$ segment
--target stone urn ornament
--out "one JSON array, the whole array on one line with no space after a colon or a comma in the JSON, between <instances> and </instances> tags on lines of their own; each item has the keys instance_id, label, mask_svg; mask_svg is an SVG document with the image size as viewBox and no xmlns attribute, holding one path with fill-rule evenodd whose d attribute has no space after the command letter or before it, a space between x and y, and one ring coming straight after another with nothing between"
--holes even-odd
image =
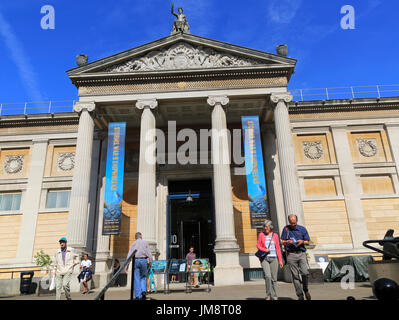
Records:
<instances>
[{"instance_id":1,"label":"stone urn ornament","mask_svg":"<svg viewBox=\"0 0 399 320\"><path fill-rule=\"evenodd\" d=\"M81 54L77 56L76 59L77 64L79 67L84 65L88 63L88 55Z\"/></svg>"},{"instance_id":2,"label":"stone urn ornament","mask_svg":"<svg viewBox=\"0 0 399 320\"><path fill-rule=\"evenodd\" d=\"M281 56L287 56L288 52L288 46L283 44L276 46L276 48L277 54Z\"/></svg>"}]
</instances>

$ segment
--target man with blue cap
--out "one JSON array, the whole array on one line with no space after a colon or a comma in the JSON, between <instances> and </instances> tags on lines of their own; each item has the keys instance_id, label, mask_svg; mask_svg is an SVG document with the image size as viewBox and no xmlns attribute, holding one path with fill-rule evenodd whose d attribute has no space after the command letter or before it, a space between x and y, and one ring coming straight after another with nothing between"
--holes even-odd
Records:
<instances>
[{"instance_id":1,"label":"man with blue cap","mask_svg":"<svg viewBox=\"0 0 399 320\"><path fill-rule=\"evenodd\" d=\"M56 278L56 299L59 300L61 299L61 292L63 288L67 299L67 300L71 300L70 293L70 283L75 265L79 264L79 258L77 254L75 254L73 248L67 247L67 238L63 237L59 239L60 247L57 251L55 255L54 263Z\"/></svg>"}]
</instances>

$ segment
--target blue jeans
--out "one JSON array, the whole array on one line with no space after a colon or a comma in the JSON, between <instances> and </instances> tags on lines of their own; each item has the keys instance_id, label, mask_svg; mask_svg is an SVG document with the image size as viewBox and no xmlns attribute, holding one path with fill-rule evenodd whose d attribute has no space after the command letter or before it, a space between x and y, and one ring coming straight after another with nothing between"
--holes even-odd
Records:
<instances>
[{"instance_id":1,"label":"blue jeans","mask_svg":"<svg viewBox=\"0 0 399 320\"><path fill-rule=\"evenodd\" d=\"M142 292L146 292L147 288L146 282L147 274L147 259L137 259L135 260L134 279L134 293L136 298L142 298Z\"/></svg>"}]
</instances>

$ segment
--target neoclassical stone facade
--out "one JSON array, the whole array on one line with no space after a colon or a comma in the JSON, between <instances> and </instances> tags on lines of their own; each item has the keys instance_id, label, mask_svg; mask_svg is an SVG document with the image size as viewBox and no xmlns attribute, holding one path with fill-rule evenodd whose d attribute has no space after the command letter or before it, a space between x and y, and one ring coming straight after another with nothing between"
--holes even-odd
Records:
<instances>
[{"instance_id":1,"label":"neoclassical stone facade","mask_svg":"<svg viewBox=\"0 0 399 320\"><path fill-rule=\"evenodd\" d=\"M40 250L53 254L60 236L66 236L71 246L81 251L88 251L95 261L100 286L105 284L114 258L124 259L137 231L142 232L156 259L170 258L170 213L171 185L176 182L209 180L211 184L212 214L209 219L212 231L212 251L215 256L214 285L242 284L248 270L260 268L255 252L258 230L251 229L245 176L239 173L244 166L233 161L229 137L218 133L241 128L241 116L258 115L260 122L270 215L279 233L286 224L288 214L297 214L300 223L307 227L316 246L312 253L332 256L371 253L362 246L362 241L383 236L385 230L399 228L399 98L362 99L295 102L286 88L296 64L296 59L241 47L184 33L177 33L145 45L69 70L68 74L80 95L73 112L53 115L11 116L0 119L0 193L16 193L21 206L0 212L0 237L0 270L19 270L32 267L34 254ZM119 236L102 236L102 222L108 122L122 122L127 124L122 230ZM186 128L195 134L205 129L210 131L208 146L198 145L195 156L200 161L181 164L176 159L184 139L174 137L170 130L172 122L178 130ZM156 152L156 129L166 133L166 149ZM161 164L156 161L163 154L168 161ZM215 161L215 154L228 162Z\"/></svg>"}]
</instances>

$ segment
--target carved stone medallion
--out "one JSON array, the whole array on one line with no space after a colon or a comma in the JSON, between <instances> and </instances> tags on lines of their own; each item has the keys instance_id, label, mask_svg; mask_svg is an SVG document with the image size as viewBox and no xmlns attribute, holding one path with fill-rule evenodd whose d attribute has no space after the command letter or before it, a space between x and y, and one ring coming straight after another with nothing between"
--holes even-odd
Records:
<instances>
[{"instance_id":1,"label":"carved stone medallion","mask_svg":"<svg viewBox=\"0 0 399 320\"><path fill-rule=\"evenodd\" d=\"M377 146L377 142L376 139L358 139L357 142L359 152L362 156L367 157L372 157L376 155L378 150Z\"/></svg>"},{"instance_id":2,"label":"carved stone medallion","mask_svg":"<svg viewBox=\"0 0 399 320\"><path fill-rule=\"evenodd\" d=\"M75 162L75 154L74 152L70 152L68 153L59 153L58 156L58 168L63 171L71 171L73 168L74 170Z\"/></svg>"},{"instance_id":3,"label":"carved stone medallion","mask_svg":"<svg viewBox=\"0 0 399 320\"><path fill-rule=\"evenodd\" d=\"M19 173L22 169L24 164L24 160L25 156L23 155L18 155L14 156L6 156L4 168L5 172L9 174L14 174Z\"/></svg>"},{"instance_id":4,"label":"carved stone medallion","mask_svg":"<svg viewBox=\"0 0 399 320\"><path fill-rule=\"evenodd\" d=\"M323 155L323 149L322 142L320 141L315 141L311 142L303 142L303 147L304 153L307 158L312 160L316 160L320 159Z\"/></svg>"},{"instance_id":5,"label":"carved stone medallion","mask_svg":"<svg viewBox=\"0 0 399 320\"><path fill-rule=\"evenodd\" d=\"M184 42L180 42L170 47L162 49L158 51L153 51L140 58L136 58L120 64L111 66L102 71L107 72L124 72L145 71L164 70L187 69L193 69L212 68L223 67L246 66L257 65L261 63L255 60L226 53L217 51L213 49L200 46L193 46Z\"/></svg>"}]
</instances>

